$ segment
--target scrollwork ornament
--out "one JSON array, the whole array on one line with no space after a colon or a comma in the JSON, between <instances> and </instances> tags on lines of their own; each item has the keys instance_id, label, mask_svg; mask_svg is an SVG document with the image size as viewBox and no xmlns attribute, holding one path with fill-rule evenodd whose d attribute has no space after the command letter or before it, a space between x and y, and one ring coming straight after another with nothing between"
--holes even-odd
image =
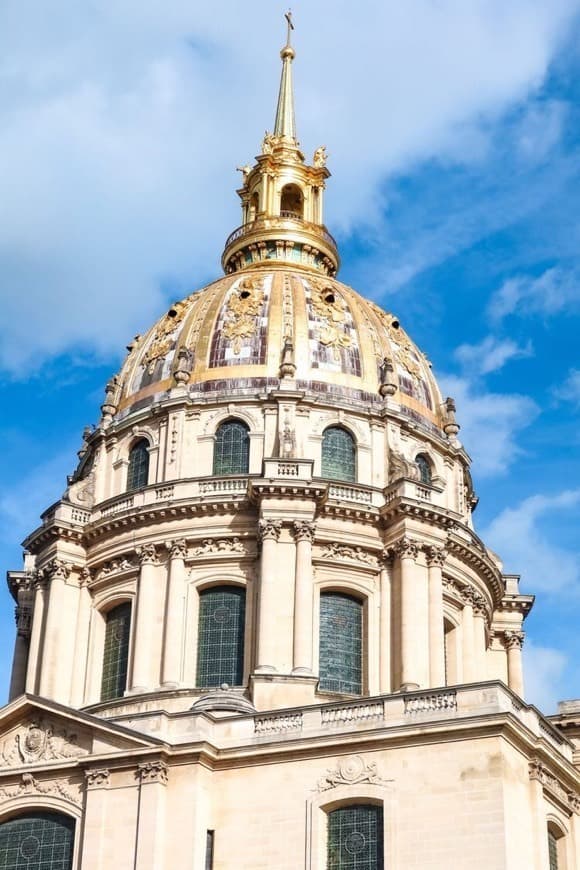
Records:
<instances>
[{"instance_id":1,"label":"scrollwork ornament","mask_svg":"<svg viewBox=\"0 0 580 870\"><path fill-rule=\"evenodd\" d=\"M167 785L168 779L168 768L164 761L152 761L139 764L136 775L142 784L151 783L158 783L162 785Z\"/></svg>"},{"instance_id":2,"label":"scrollwork ornament","mask_svg":"<svg viewBox=\"0 0 580 870\"><path fill-rule=\"evenodd\" d=\"M524 638L524 633L517 631L504 631L504 644L507 650L516 649L521 650L523 646Z\"/></svg>"},{"instance_id":3,"label":"scrollwork ornament","mask_svg":"<svg viewBox=\"0 0 580 870\"><path fill-rule=\"evenodd\" d=\"M384 785L391 780L386 780L379 776L376 762L367 763L360 755L352 755L339 761L335 769L328 770L325 776L320 779L317 786L318 791L325 791L338 786L347 785L357 785L363 783L367 783L375 785Z\"/></svg>"},{"instance_id":4,"label":"scrollwork ornament","mask_svg":"<svg viewBox=\"0 0 580 870\"><path fill-rule=\"evenodd\" d=\"M77 806L81 806L82 800L80 792L76 794L68 788L66 784L58 780L48 781L50 782L39 781L30 773L23 774L19 783L13 786L6 786L0 789L0 797L8 800L12 798L30 797L35 797L39 795L54 796L60 797L66 801Z\"/></svg>"},{"instance_id":5,"label":"scrollwork ornament","mask_svg":"<svg viewBox=\"0 0 580 870\"><path fill-rule=\"evenodd\" d=\"M166 546L169 552L169 556L171 560L176 559L186 559L188 554L187 540L183 539L176 540L167 542Z\"/></svg>"},{"instance_id":6,"label":"scrollwork ornament","mask_svg":"<svg viewBox=\"0 0 580 870\"><path fill-rule=\"evenodd\" d=\"M107 788L110 783L110 771L105 768L94 768L85 771L85 781L87 789Z\"/></svg>"},{"instance_id":7,"label":"scrollwork ornament","mask_svg":"<svg viewBox=\"0 0 580 870\"><path fill-rule=\"evenodd\" d=\"M47 579L53 580L53 578L65 580L69 577L72 565L59 558L54 558L44 566L43 571Z\"/></svg>"},{"instance_id":8,"label":"scrollwork ornament","mask_svg":"<svg viewBox=\"0 0 580 870\"><path fill-rule=\"evenodd\" d=\"M277 541L279 538L282 526L282 520L266 519L259 519L258 526L258 533L261 541L269 540L273 540Z\"/></svg>"},{"instance_id":9,"label":"scrollwork ornament","mask_svg":"<svg viewBox=\"0 0 580 870\"><path fill-rule=\"evenodd\" d=\"M311 544L314 540L316 524L314 522L306 521L295 521L293 524L294 533L296 541L307 541Z\"/></svg>"},{"instance_id":10,"label":"scrollwork ornament","mask_svg":"<svg viewBox=\"0 0 580 870\"><path fill-rule=\"evenodd\" d=\"M420 548L418 542L415 541L407 537L403 537L393 545L393 550L396 556L401 559L408 558L414 561L417 559Z\"/></svg>"},{"instance_id":11,"label":"scrollwork ornament","mask_svg":"<svg viewBox=\"0 0 580 870\"><path fill-rule=\"evenodd\" d=\"M443 567L448 555L448 551L443 547L433 545L425 548L426 559L428 567Z\"/></svg>"}]
</instances>

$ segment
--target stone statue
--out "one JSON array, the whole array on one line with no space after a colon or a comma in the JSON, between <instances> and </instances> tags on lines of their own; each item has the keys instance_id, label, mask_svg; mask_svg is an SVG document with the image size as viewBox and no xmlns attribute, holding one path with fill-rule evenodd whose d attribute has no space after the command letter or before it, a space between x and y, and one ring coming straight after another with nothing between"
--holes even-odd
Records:
<instances>
[{"instance_id":1,"label":"stone statue","mask_svg":"<svg viewBox=\"0 0 580 870\"><path fill-rule=\"evenodd\" d=\"M313 158L313 165L317 168L322 168L326 166L327 159L326 146L321 146L315 150Z\"/></svg>"}]
</instances>

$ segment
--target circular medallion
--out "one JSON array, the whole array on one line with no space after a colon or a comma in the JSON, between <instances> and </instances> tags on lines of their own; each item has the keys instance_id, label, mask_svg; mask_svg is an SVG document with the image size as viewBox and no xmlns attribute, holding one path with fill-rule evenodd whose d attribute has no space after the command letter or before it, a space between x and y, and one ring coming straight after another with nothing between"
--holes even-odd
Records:
<instances>
[{"instance_id":1,"label":"circular medallion","mask_svg":"<svg viewBox=\"0 0 580 870\"><path fill-rule=\"evenodd\" d=\"M366 843L364 835L360 832L354 831L347 836L345 842L345 849L349 854L354 855L358 854L364 850Z\"/></svg>"},{"instance_id":2,"label":"circular medallion","mask_svg":"<svg viewBox=\"0 0 580 870\"><path fill-rule=\"evenodd\" d=\"M29 835L21 842L19 850L21 857L28 859L35 857L38 853L40 849L40 842L36 836Z\"/></svg>"},{"instance_id":3,"label":"circular medallion","mask_svg":"<svg viewBox=\"0 0 580 870\"><path fill-rule=\"evenodd\" d=\"M225 606L217 607L213 615L214 621L220 624L222 624L228 621L230 617L230 610Z\"/></svg>"}]
</instances>

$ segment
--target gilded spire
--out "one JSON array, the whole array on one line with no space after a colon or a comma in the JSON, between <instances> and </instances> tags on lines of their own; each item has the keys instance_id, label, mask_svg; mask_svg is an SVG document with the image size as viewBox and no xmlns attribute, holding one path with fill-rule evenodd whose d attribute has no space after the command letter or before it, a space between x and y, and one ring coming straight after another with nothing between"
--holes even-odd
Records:
<instances>
[{"instance_id":1,"label":"gilded spire","mask_svg":"<svg viewBox=\"0 0 580 870\"><path fill-rule=\"evenodd\" d=\"M292 62L295 56L291 43L291 33L294 28L291 11L284 14L287 21L287 41L280 53L282 60L282 71L274 131L274 136L289 139L296 140L296 134L292 72Z\"/></svg>"}]
</instances>

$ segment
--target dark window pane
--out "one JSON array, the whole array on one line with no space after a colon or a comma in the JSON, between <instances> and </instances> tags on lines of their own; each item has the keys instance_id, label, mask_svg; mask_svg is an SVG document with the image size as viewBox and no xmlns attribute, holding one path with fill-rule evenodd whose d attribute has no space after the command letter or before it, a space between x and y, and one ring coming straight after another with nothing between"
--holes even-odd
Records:
<instances>
[{"instance_id":1,"label":"dark window pane","mask_svg":"<svg viewBox=\"0 0 580 870\"><path fill-rule=\"evenodd\" d=\"M416 457L416 464L418 468L419 472L420 481L426 484L430 484L432 479L431 471L431 467L428 459L423 455L421 454Z\"/></svg>"},{"instance_id":2,"label":"dark window pane","mask_svg":"<svg viewBox=\"0 0 580 870\"><path fill-rule=\"evenodd\" d=\"M110 610L106 617L106 622L101 689L101 700L105 701L123 696L126 687L131 616L131 603L124 603Z\"/></svg>"},{"instance_id":3,"label":"dark window pane","mask_svg":"<svg viewBox=\"0 0 580 870\"><path fill-rule=\"evenodd\" d=\"M74 819L63 815L45 812L27 815L14 818L0 825L0 869L5 870L72 870L74 839Z\"/></svg>"},{"instance_id":4,"label":"dark window pane","mask_svg":"<svg viewBox=\"0 0 580 870\"><path fill-rule=\"evenodd\" d=\"M130 451L127 479L127 491L138 489L146 486L148 482L149 459L148 443L144 438L136 443Z\"/></svg>"},{"instance_id":5,"label":"dark window pane","mask_svg":"<svg viewBox=\"0 0 580 870\"><path fill-rule=\"evenodd\" d=\"M328 819L327 870L383 870L383 815L381 807L373 805L353 805L340 808L330 813Z\"/></svg>"},{"instance_id":6,"label":"dark window pane","mask_svg":"<svg viewBox=\"0 0 580 870\"><path fill-rule=\"evenodd\" d=\"M205 870L213 870L214 866L213 854L214 854L214 830L207 830L206 835L206 849Z\"/></svg>"},{"instance_id":7,"label":"dark window pane","mask_svg":"<svg viewBox=\"0 0 580 870\"><path fill-rule=\"evenodd\" d=\"M558 870L559 866L558 859L558 846L557 839L551 831L548 831L549 862L549 870Z\"/></svg>"},{"instance_id":8,"label":"dark window pane","mask_svg":"<svg viewBox=\"0 0 580 870\"><path fill-rule=\"evenodd\" d=\"M362 605L358 600L346 595L332 592L322 594L320 600L320 652L319 659L320 689L330 691L358 694L362 693Z\"/></svg>"},{"instance_id":9,"label":"dark window pane","mask_svg":"<svg viewBox=\"0 0 580 870\"><path fill-rule=\"evenodd\" d=\"M213 471L213 475L242 474L247 474L249 467L249 429L244 423L237 421L227 421L219 427L216 434Z\"/></svg>"},{"instance_id":10,"label":"dark window pane","mask_svg":"<svg viewBox=\"0 0 580 870\"><path fill-rule=\"evenodd\" d=\"M202 687L219 686L224 683L231 685L241 685L243 681L245 610L245 590L237 587L217 587L201 593L200 601L197 668L197 686Z\"/></svg>"},{"instance_id":11,"label":"dark window pane","mask_svg":"<svg viewBox=\"0 0 580 870\"><path fill-rule=\"evenodd\" d=\"M350 433L340 427L330 427L323 432L322 451L322 477L332 479L348 481L355 481L356 471L356 452L354 440Z\"/></svg>"}]
</instances>

